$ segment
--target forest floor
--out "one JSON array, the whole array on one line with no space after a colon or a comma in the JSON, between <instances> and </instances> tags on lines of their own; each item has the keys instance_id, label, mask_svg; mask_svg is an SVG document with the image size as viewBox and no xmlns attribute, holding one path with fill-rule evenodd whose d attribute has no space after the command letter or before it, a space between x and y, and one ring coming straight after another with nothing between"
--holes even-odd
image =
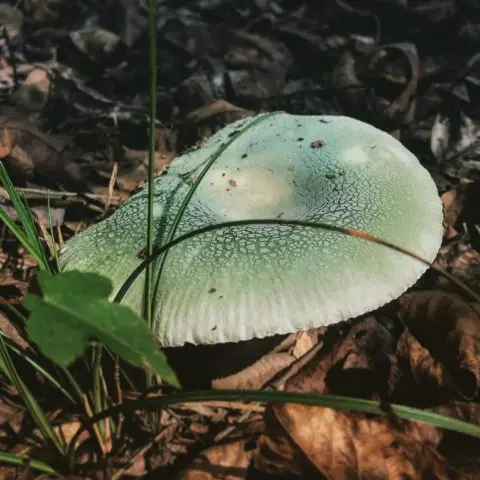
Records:
<instances>
[{"instance_id":1,"label":"forest floor","mask_svg":"<svg viewBox=\"0 0 480 480\"><path fill-rule=\"evenodd\" d=\"M433 176L444 206L444 239L436 262L475 291L480 292L480 4L477 0L294 0L157 0L157 115L155 167L158 175L178 155L232 121L258 113L278 110L306 115L343 114L368 122L390 133L412 151ZM27 0L0 4L0 96L0 157L19 192L28 200L45 245L58 249L73 235L111 214L130 194L145 184L148 168L149 68L146 1ZM323 407L237 402L181 403L159 412L156 428L151 430L151 417L144 412L131 413L102 445L91 434L82 435L72 475L54 449L43 441L18 392L4 377L0 377L0 450L44 461L69 478L115 479L124 478L231 479L306 478L480 478L479 440L422 423ZM338 325L260 342L216 347L182 347L166 352L184 384L192 388L241 388L337 394L411 406L480 425L480 323L469 297L431 269L409 292L382 309ZM23 296L35 286L37 263L3 225L0 240L0 329L24 352L34 349L8 306L21 307ZM57 429L69 441L85 417L85 410L70 403L24 361L21 375ZM2 465L0 478L56 478L26 466ZM141 396L140 390L105 380L112 404ZM0 206L15 218L15 212L4 189L0 188ZM49 204L55 228L53 240L49 228ZM115 375L106 365L104 375Z\"/></svg>"}]
</instances>

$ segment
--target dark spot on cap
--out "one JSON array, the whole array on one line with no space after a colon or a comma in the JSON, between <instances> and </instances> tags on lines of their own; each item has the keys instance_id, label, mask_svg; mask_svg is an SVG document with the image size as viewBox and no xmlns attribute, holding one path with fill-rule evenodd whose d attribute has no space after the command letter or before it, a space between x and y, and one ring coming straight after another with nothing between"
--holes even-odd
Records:
<instances>
[{"instance_id":1,"label":"dark spot on cap","mask_svg":"<svg viewBox=\"0 0 480 480\"><path fill-rule=\"evenodd\" d=\"M223 296L222 295L217 298L222 299L223 299Z\"/></svg>"},{"instance_id":2,"label":"dark spot on cap","mask_svg":"<svg viewBox=\"0 0 480 480\"><path fill-rule=\"evenodd\" d=\"M211 330L211 331L215 331L217 328L217 326L214 326Z\"/></svg>"},{"instance_id":3,"label":"dark spot on cap","mask_svg":"<svg viewBox=\"0 0 480 480\"><path fill-rule=\"evenodd\" d=\"M213 287L207 292L210 294L214 293L218 290L217 289Z\"/></svg>"},{"instance_id":4,"label":"dark spot on cap","mask_svg":"<svg viewBox=\"0 0 480 480\"><path fill-rule=\"evenodd\" d=\"M222 176L223 178L226 174L224 171L222 174Z\"/></svg>"},{"instance_id":5,"label":"dark spot on cap","mask_svg":"<svg viewBox=\"0 0 480 480\"><path fill-rule=\"evenodd\" d=\"M319 140L314 141L310 144L311 148L320 148L324 146L325 146L325 141L319 139Z\"/></svg>"},{"instance_id":6,"label":"dark spot on cap","mask_svg":"<svg viewBox=\"0 0 480 480\"><path fill-rule=\"evenodd\" d=\"M319 122L322 123L328 124L330 121L325 119L319 119Z\"/></svg>"},{"instance_id":7,"label":"dark spot on cap","mask_svg":"<svg viewBox=\"0 0 480 480\"><path fill-rule=\"evenodd\" d=\"M237 185L236 181L231 179L229 181L229 185L233 187L236 187Z\"/></svg>"},{"instance_id":8,"label":"dark spot on cap","mask_svg":"<svg viewBox=\"0 0 480 480\"><path fill-rule=\"evenodd\" d=\"M299 137L298 139L297 137L297 141L302 141L305 139L303 137Z\"/></svg>"},{"instance_id":9,"label":"dark spot on cap","mask_svg":"<svg viewBox=\"0 0 480 480\"><path fill-rule=\"evenodd\" d=\"M249 155L245 153L246 154L244 154L240 157L243 159L247 157Z\"/></svg>"}]
</instances>

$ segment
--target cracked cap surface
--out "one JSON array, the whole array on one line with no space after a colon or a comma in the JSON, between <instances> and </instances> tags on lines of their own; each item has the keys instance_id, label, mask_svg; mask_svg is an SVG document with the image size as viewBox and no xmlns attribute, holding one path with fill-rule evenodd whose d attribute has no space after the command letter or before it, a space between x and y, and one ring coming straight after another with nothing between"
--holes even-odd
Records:
<instances>
[{"instance_id":1,"label":"cracked cap surface","mask_svg":"<svg viewBox=\"0 0 480 480\"><path fill-rule=\"evenodd\" d=\"M213 136L200 148L178 157L171 165L168 174L155 180L155 245L164 244L176 214L192 183L213 154L242 128L251 127L226 147L200 183L181 221L176 236L215 223L236 220L275 218L319 221L366 232L398 245L430 261L435 258L442 241L442 206L433 180L414 155L388 134L355 119L339 116L300 116L277 112L252 126L253 117L234 122ZM398 297L424 273L426 265L383 246L330 231L281 225L249 225L208 232L177 245L169 251L160 283L154 321L155 333L162 346L177 346L185 343L206 344L233 342L332 324L373 310ZM145 246L147 191L146 187L127 201L109 218L79 234L68 242L60 258L61 268L91 271L108 276L114 283L114 295L140 261L138 253ZM134 283L123 302L141 314L144 273Z\"/></svg>"}]
</instances>

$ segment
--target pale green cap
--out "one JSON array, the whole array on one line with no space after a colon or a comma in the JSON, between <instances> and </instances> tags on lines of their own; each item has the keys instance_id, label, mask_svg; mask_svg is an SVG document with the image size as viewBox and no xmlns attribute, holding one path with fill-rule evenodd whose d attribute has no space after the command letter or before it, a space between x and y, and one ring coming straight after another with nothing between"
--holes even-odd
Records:
<instances>
[{"instance_id":1,"label":"pale green cap","mask_svg":"<svg viewBox=\"0 0 480 480\"><path fill-rule=\"evenodd\" d=\"M330 231L281 225L248 225L208 232L173 247L168 254L161 280L154 317L154 329L161 346L178 346L188 342L199 344L234 342L328 325L369 312L398 297L424 273L426 266L419 261L383 246ZM414 155L390 135L358 120L341 116L300 116L278 113L254 125L229 145L217 159L199 186L185 212L176 235L219 222L254 219L291 219L326 222L372 234L433 262L442 241L442 207L433 179ZM147 192L146 187L128 200L109 218L81 233L68 242L60 257L62 268L96 272L108 276L113 282L116 292L141 260L137 254L145 247ZM193 181L214 153L257 116L231 124L213 136L201 147L177 158L166 175L155 180L155 216L156 246L165 243L174 218ZM123 302L141 313L144 274L135 281Z\"/></svg>"}]
</instances>

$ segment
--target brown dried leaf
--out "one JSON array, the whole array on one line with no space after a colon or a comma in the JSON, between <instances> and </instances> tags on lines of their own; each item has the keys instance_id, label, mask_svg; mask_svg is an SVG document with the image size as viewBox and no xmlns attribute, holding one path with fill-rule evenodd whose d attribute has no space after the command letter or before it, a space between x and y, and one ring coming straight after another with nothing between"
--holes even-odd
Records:
<instances>
[{"instance_id":1,"label":"brown dried leaf","mask_svg":"<svg viewBox=\"0 0 480 480\"><path fill-rule=\"evenodd\" d=\"M240 119L248 117L254 114L254 111L242 108L224 100L215 100L191 112L186 115L187 126L194 130L193 137L199 141L211 135L227 124Z\"/></svg>"},{"instance_id":2,"label":"brown dried leaf","mask_svg":"<svg viewBox=\"0 0 480 480\"><path fill-rule=\"evenodd\" d=\"M305 474L309 469L301 459L300 451L325 478L338 479L358 478L363 479L377 478L400 479L404 478L419 479L429 475L435 478L452 478L450 469L442 456L436 452L436 448L441 439L441 435L436 428L429 425L392 419L386 416L369 418L364 414L340 411L328 408L287 404L272 407L274 415L283 429L268 430L261 438L255 460L256 468L272 473L288 472ZM272 452L276 453L275 462L271 461Z\"/></svg>"},{"instance_id":3,"label":"brown dried leaf","mask_svg":"<svg viewBox=\"0 0 480 480\"><path fill-rule=\"evenodd\" d=\"M448 117L443 113L438 113L435 118L431 133L430 147L439 164L446 163L446 173L455 177L462 178L463 175L468 176L468 170L478 170L478 166L472 161L470 166L468 162L459 162L463 159L468 160L470 155L473 159L480 150L480 122L467 116L462 112L451 112Z\"/></svg>"},{"instance_id":4,"label":"brown dried leaf","mask_svg":"<svg viewBox=\"0 0 480 480\"><path fill-rule=\"evenodd\" d=\"M452 376L460 392L471 399L478 393L478 383L480 379L480 319L478 313L479 306L475 304L469 304L457 295L438 291L431 292L417 292L404 295L398 301L400 308L398 312L399 317L409 328L413 334L431 353L434 358L443 363Z\"/></svg>"},{"instance_id":5,"label":"brown dried leaf","mask_svg":"<svg viewBox=\"0 0 480 480\"><path fill-rule=\"evenodd\" d=\"M11 133L6 129L5 129L1 131L0 136L0 159L4 158L10 154L12 150L14 141L13 140Z\"/></svg>"},{"instance_id":6,"label":"brown dried leaf","mask_svg":"<svg viewBox=\"0 0 480 480\"><path fill-rule=\"evenodd\" d=\"M29 344L22 335L19 330L9 318L0 310L0 331L2 332L20 348L20 349L25 350L29 348Z\"/></svg>"},{"instance_id":7,"label":"brown dried leaf","mask_svg":"<svg viewBox=\"0 0 480 480\"><path fill-rule=\"evenodd\" d=\"M295 361L295 357L287 353L279 352L271 352L260 359L250 366L237 373L223 378L215 379L212 382L212 388L217 389L260 389L277 374Z\"/></svg>"},{"instance_id":8,"label":"brown dried leaf","mask_svg":"<svg viewBox=\"0 0 480 480\"><path fill-rule=\"evenodd\" d=\"M11 97L16 104L27 109L32 112L39 112L44 108L47 103L51 86L51 80L48 71L42 68L34 68L29 73L24 81Z\"/></svg>"},{"instance_id":9,"label":"brown dried leaf","mask_svg":"<svg viewBox=\"0 0 480 480\"><path fill-rule=\"evenodd\" d=\"M403 398L402 394L410 397L413 393L415 401L419 401L420 395L424 401L433 401L438 402L442 396L447 399L451 397L451 393L454 386L450 375L446 370L442 363L434 359L426 348L406 329L400 337L397 346L397 351L390 377L390 391Z\"/></svg>"},{"instance_id":10,"label":"brown dried leaf","mask_svg":"<svg viewBox=\"0 0 480 480\"><path fill-rule=\"evenodd\" d=\"M371 109L382 118L391 121L406 121L412 118L415 106L414 97L417 89L419 76L419 60L416 46L410 43L395 43L387 45L383 45L371 54L368 60L367 70L370 78L385 81L393 85L402 89L395 98L384 99L376 94L376 91L369 97ZM384 103L382 100L388 100Z\"/></svg>"},{"instance_id":11,"label":"brown dried leaf","mask_svg":"<svg viewBox=\"0 0 480 480\"><path fill-rule=\"evenodd\" d=\"M34 122L15 111L10 110L3 113L0 117L0 129L7 132L12 147L8 156L5 160L5 163L10 172L25 181L33 180L35 171L51 181L61 180L66 173L60 160L60 154L70 140L70 138L44 134L40 131Z\"/></svg>"},{"instance_id":12,"label":"brown dried leaf","mask_svg":"<svg viewBox=\"0 0 480 480\"><path fill-rule=\"evenodd\" d=\"M388 378L389 356L393 351L394 341L389 332L373 318L369 316L356 320L344 338L335 338L326 344L299 373L288 380L285 385L286 391L329 392L358 395L362 394L366 395L385 390Z\"/></svg>"},{"instance_id":13,"label":"brown dried leaf","mask_svg":"<svg viewBox=\"0 0 480 480\"><path fill-rule=\"evenodd\" d=\"M346 112L354 113L360 111L365 108L365 91L362 87L363 85L356 74L355 61L355 57L347 50L340 58L333 72L332 79L333 86L339 89L337 96L340 104L345 108Z\"/></svg>"},{"instance_id":14,"label":"brown dried leaf","mask_svg":"<svg viewBox=\"0 0 480 480\"><path fill-rule=\"evenodd\" d=\"M246 448L246 441L242 440L232 442L218 445L209 448L196 458L189 467L177 476L175 480L240 480L246 478L247 471L252 455L253 451Z\"/></svg>"},{"instance_id":15,"label":"brown dried leaf","mask_svg":"<svg viewBox=\"0 0 480 480\"><path fill-rule=\"evenodd\" d=\"M278 420L275 414L271 408L267 408L264 417L266 430L260 437L257 444L257 450L253 456L253 462L254 470L259 473L256 477L262 478L260 474L266 474L275 475L286 478L304 475L307 473L313 473L315 470L305 455L297 445L293 443Z\"/></svg>"},{"instance_id":16,"label":"brown dried leaf","mask_svg":"<svg viewBox=\"0 0 480 480\"><path fill-rule=\"evenodd\" d=\"M443 204L445 235L449 240L459 234L454 228L463 209L467 198L467 194L468 186L464 184L460 184L453 189L446 192L441 195L441 199Z\"/></svg>"}]
</instances>

